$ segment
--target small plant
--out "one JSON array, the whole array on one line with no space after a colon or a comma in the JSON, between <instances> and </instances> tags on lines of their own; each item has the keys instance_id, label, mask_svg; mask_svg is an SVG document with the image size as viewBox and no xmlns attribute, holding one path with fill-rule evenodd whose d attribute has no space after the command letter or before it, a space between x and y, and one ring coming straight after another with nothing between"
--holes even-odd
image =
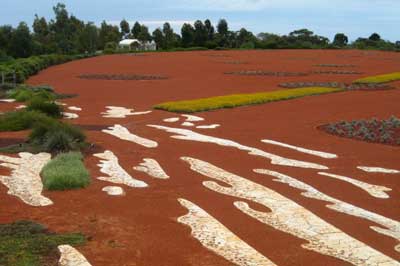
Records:
<instances>
[{"instance_id":1,"label":"small plant","mask_svg":"<svg viewBox=\"0 0 400 266\"><path fill-rule=\"evenodd\" d=\"M77 152L70 152L68 153L63 153L58 155L46 165L43 169L41 173L43 180L43 184L46 189L51 190L63 190L76 189L83 188L89 185L90 181L89 172L85 167L82 161L83 157L81 153Z\"/></svg>"},{"instance_id":2,"label":"small plant","mask_svg":"<svg viewBox=\"0 0 400 266\"><path fill-rule=\"evenodd\" d=\"M58 265L59 255L57 247L60 245L70 245L75 246L84 244L86 241L85 237L81 234L76 233L70 234L55 234L48 231L43 225L30 221L18 221L11 224L0 224L0 265L5 266L31 266L54 265Z\"/></svg>"}]
</instances>

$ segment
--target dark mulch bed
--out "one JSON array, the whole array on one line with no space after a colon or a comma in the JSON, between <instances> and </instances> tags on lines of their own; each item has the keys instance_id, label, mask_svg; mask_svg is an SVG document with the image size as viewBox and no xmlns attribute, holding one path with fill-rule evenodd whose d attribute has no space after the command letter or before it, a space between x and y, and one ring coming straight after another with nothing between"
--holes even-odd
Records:
<instances>
[{"instance_id":1,"label":"dark mulch bed","mask_svg":"<svg viewBox=\"0 0 400 266\"><path fill-rule=\"evenodd\" d=\"M400 119L394 116L393 116L386 120L379 120L374 118L370 120L356 120L348 122L346 121L341 121L336 123L332 123L324 125L318 127L318 129L322 130L330 134L342 137L365 141L369 142L385 144L389 145L400 146Z\"/></svg>"},{"instance_id":2,"label":"dark mulch bed","mask_svg":"<svg viewBox=\"0 0 400 266\"><path fill-rule=\"evenodd\" d=\"M293 88L314 87L321 87L338 88L342 88L348 90L387 90L394 89L396 88L385 84L370 83L360 84L352 84L336 82L287 82L285 83L280 83L279 86L285 88Z\"/></svg>"},{"instance_id":3,"label":"dark mulch bed","mask_svg":"<svg viewBox=\"0 0 400 266\"><path fill-rule=\"evenodd\" d=\"M164 76L152 75L148 75L128 74L82 74L84 75L80 75L77 77L82 79L97 80L163 80L168 78Z\"/></svg>"},{"instance_id":4,"label":"dark mulch bed","mask_svg":"<svg viewBox=\"0 0 400 266\"><path fill-rule=\"evenodd\" d=\"M364 74L361 72L356 71L338 70L321 70L317 71L312 71L313 74L323 74L340 75L353 75Z\"/></svg>"},{"instance_id":5,"label":"dark mulch bed","mask_svg":"<svg viewBox=\"0 0 400 266\"><path fill-rule=\"evenodd\" d=\"M255 76L280 76L284 77L299 76L305 76L309 75L307 73L297 72L274 72L270 71L254 70L244 70L242 71L226 72L223 74L232 75L236 75Z\"/></svg>"},{"instance_id":6,"label":"dark mulch bed","mask_svg":"<svg viewBox=\"0 0 400 266\"><path fill-rule=\"evenodd\" d=\"M240 61L223 61L220 63L229 64L235 65L242 64L248 64L248 62Z\"/></svg>"},{"instance_id":7,"label":"dark mulch bed","mask_svg":"<svg viewBox=\"0 0 400 266\"><path fill-rule=\"evenodd\" d=\"M339 68L352 67L356 67L356 65L346 64L318 64L314 66L319 67L326 67Z\"/></svg>"}]
</instances>

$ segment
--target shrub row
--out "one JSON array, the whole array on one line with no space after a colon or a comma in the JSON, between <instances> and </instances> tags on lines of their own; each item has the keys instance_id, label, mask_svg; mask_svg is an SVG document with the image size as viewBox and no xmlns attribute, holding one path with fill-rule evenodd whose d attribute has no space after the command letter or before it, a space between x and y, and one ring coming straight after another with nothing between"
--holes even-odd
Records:
<instances>
[{"instance_id":1,"label":"shrub row","mask_svg":"<svg viewBox=\"0 0 400 266\"><path fill-rule=\"evenodd\" d=\"M336 82L286 82L284 83L280 83L279 86L285 88L294 88L315 87L321 87L340 88L348 90L383 90L394 89L394 87L383 84L369 83L361 84L351 84Z\"/></svg>"},{"instance_id":2,"label":"shrub row","mask_svg":"<svg viewBox=\"0 0 400 266\"><path fill-rule=\"evenodd\" d=\"M174 112L183 113L190 113L211 110L225 108L230 108L247 105L259 104L290 99L314 95L324 94L342 91L344 89L335 88L313 87L308 88L304 88L283 90L267 92L247 94L240 94L220 96L214 97L183 101L169 102L158 104L153 108Z\"/></svg>"},{"instance_id":3,"label":"shrub row","mask_svg":"<svg viewBox=\"0 0 400 266\"><path fill-rule=\"evenodd\" d=\"M2 72L9 78L15 73L17 83L22 83L31 76L48 67L55 65L64 63L70 61L84 58L92 56L90 55L69 55L52 54L48 55L44 55L34 56L27 58L22 58L4 62L0 64L0 73Z\"/></svg>"}]
</instances>

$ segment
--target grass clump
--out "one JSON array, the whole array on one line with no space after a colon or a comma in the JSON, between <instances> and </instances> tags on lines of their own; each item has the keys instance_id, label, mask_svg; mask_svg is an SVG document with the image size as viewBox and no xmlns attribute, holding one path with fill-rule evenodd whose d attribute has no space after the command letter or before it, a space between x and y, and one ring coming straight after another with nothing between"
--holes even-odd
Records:
<instances>
[{"instance_id":1,"label":"grass clump","mask_svg":"<svg viewBox=\"0 0 400 266\"><path fill-rule=\"evenodd\" d=\"M31 266L54 265L58 265L59 253L57 247L60 245L70 245L75 246L84 244L86 241L85 237L81 234L74 233L72 234L55 234L48 231L43 225L35 223L31 221L18 221L11 224L0 224L0 265L5 266Z\"/></svg>"},{"instance_id":2,"label":"grass clump","mask_svg":"<svg viewBox=\"0 0 400 266\"><path fill-rule=\"evenodd\" d=\"M82 161L83 157L80 152L71 152L67 153L59 154L46 165L44 167L41 173L43 180L43 184L46 189L51 190L65 190L83 188L87 186L90 182L89 172L85 167Z\"/></svg>"},{"instance_id":3,"label":"grass clump","mask_svg":"<svg viewBox=\"0 0 400 266\"><path fill-rule=\"evenodd\" d=\"M30 100L28 105L27 106L27 111L36 111L41 112L51 117L57 118L61 118L62 116L63 108L55 103L54 101L50 101L46 99L39 96L35 96Z\"/></svg>"},{"instance_id":4,"label":"grass clump","mask_svg":"<svg viewBox=\"0 0 400 266\"><path fill-rule=\"evenodd\" d=\"M80 128L74 126L66 123L63 123L54 119L44 121L40 121L34 125L30 134L28 138L28 142L32 144L41 148L41 151L52 152L63 152L80 150L82 148L86 145L85 141L86 137Z\"/></svg>"},{"instance_id":5,"label":"grass clump","mask_svg":"<svg viewBox=\"0 0 400 266\"><path fill-rule=\"evenodd\" d=\"M356 80L354 83L385 83L400 80L400 72L395 72L393 73L386 74L380 75L367 77Z\"/></svg>"},{"instance_id":6,"label":"grass clump","mask_svg":"<svg viewBox=\"0 0 400 266\"><path fill-rule=\"evenodd\" d=\"M16 111L8 112L4 114L0 115L0 131L18 131L28 129L33 127L37 122L42 121L47 121L51 119L44 114L40 112L34 111L20 110L22 111Z\"/></svg>"},{"instance_id":7,"label":"grass clump","mask_svg":"<svg viewBox=\"0 0 400 266\"><path fill-rule=\"evenodd\" d=\"M313 87L309 87L307 88L291 89L267 92L247 94L238 94L197 99L193 100L169 102L158 104L153 108L174 112L178 112L191 113L226 108L231 108L241 106L259 104L270 102L285 100L307 96L331 93L336 92L343 91L343 89L337 88Z\"/></svg>"},{"instance_id":8,"label":"grass clump","mask_svg":"<svg viewBox=\"0 0 400 266\"><path fill-rule=\"evenodd\" d=\"M52 88L50 87L44 86L32 87L25 85L19 85L14 89L8 90L7 93L8 98L14 99L19 102L24 102L29 101L33 98L41 98L41 99L50 101L56 99L56 95L54 93Z\"/></svg>"}]
</instances>

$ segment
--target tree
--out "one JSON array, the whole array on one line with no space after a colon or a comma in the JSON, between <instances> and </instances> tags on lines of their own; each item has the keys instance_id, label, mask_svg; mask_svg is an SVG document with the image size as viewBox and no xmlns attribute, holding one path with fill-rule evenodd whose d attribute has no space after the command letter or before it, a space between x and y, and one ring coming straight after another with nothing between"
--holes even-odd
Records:
<instances>
[{"instance_id":1,"label":"tree","mask_svg":"<svg viewBox=\"0 0 400 266\"><path fill-rule=\"evenodd\" d=\"M208 33L206 28L202 21L198 20L194 22L194 45L197 46L204 46L206 42L208 39Z\"/></svg>"},{"instance_id":2,"label":"tree","mask_svg":"<svg viewBox=\"0 0 400 266\"><path fill-rule=\"evenodd\" d=\"M215 30L210 20L208 19L207 18L204 22L205 27L207 32L208 37L208 41L213 41L214 39Z\"/></svg>"},{"instance_id":3,"label":"tree","mask_svg":"<svg viewBox=\"0 0 400 266\"><path fill-rule=\"evenodd\" d=\"M97 27L91 22L90 22L85 25L85 26L83 31L81 32L80 39L81 52L85 52L92 53L96 52L98 46L99 36Z\"/></svg>"},{"instance_id":4,"label":"tree","mask_svg":"<svg viewBox=\"0 0 400 266\"><path fill-rule=\"evenodd\" d=\"M130 27L128 22L124 19L120 22L121 35L122 34L124 36L128 35L130 32Z\"/></svg>"},{"instance_id":5,"label":"tree","mask_svg":"<svg viewBox=\"0 0 400 266\"><path fill-rule=\"evenodd\" d=\"M373 33L369 38L369 40L374 41L376 42L381 40L381 38L379 34L375 33Z\"/></svg>"},{"instance_id":6,"label":"tree","mask_svg":"<svg viewBox=\"0 0 400 266\"><path fill-rule=\"evenodd\" d=\"M28 26L25 22L21 22L13 33L11 41L11 54L12 56L17 58L22 57L28 57L32 55L33 48L33 44L32 37L30 33L30 30Z\"/></svg>"},{"instance_id":7,"label":"tree","mask_svg":"<svg viewBox=\"0 0 400 266\"><path fill-rule=\"evenodd\" d=\"M237 42L236 47L242 47L242 45L247 44L246 48L252 47L254 48L255 37L252 32L248 31L244 28L241 28L237 36L236 40Z\"/></svg>"},{"instance_id":8,"label":"tree","mask_svg":"<svg viewBox=\"0 0 400 266\"><path fill-rule=\"evenodd\" d=\"M175 43L176 43L176 37L173 30L168 22L165 22L163 26L163 34L164 36L163 49L168 49L173 48Z\"/></svg>"},{"instance_id":9,"label":"tree","mask_svg":"<svg viewBox=\"0 0 400 266\"><path fill-rule=\"evenodd\" d=\"M0 27L0 50L1 50L5 51L3 52L9 55L11 54L10 48L11 44L10 42L12 38L14 29L9 25L5 25Z\"/></svg>"},{"instance_id":10,"label":"tree","mask_svg":"<svg viewBox=\"0 0 400 266\"><path fill-rule=\"evenodd\" d=\"M226 20L225 19L221 19L221 21L220 19L217 26L217 30L220 35L226 36L228 32L228 24Z\"/></svg>"},{"instance_id":11,"label":"tree","mask_svg":"<svg viewBox=\"0 0 400 266\"><path fill-rule=\"evenodd\" d=\"M157 49L159 49L163 47L164 45L163 46L164 38L163 33L160 28L158 28L154 30L152 34L152 37L155 42L157 46Z\"/></svg>"},{"instance_id":12,"label":"tree","mask_svg":"<svg viewBox=\"0 0 400 266\"><path fill-rule=\"evenodd\" d=\"M101 25L100 31L99 34L99 48L103 49L105 47L106 43L112 42L113 43L117 43L120 41L121 37L121 35L119 31L119 27L117 26L110 25L103 21Z\"/></svg>"},{"instance_id":13,"label":"tree","mask_svg":"<svg viewBox=\"0 0 400 266\"><path fill-rule=\"evenodd\" d=\"M132 32L133 37L137 39L139 35L141 30L141 26L139 22L136 21L133 27L131 32Z\"/></svg>"},{"instance_id":14,"label":"tree","mask_svg":"<svg viewBox=\"0 0 400 266\"><path fill-rule=\"evenodd\" d=\"M137 39L143 42L148 41L152 40L151 39L151 36L149 32L148 27L144 26L146 25L141 25L139 34L138 35Z\"/></svg>"},{"instance_id":15,"label":"tree","mask_svg":"<svg viewBox=\"0 0 400 266\"><path fill-rule=\"evenodd\" d=\"M348 38L345 34L341 33L337 33L334 38L333 43L336 46L343 47L347 45L348 43Z\"/></svg>"},{"instance_id":16,"label":"tree","mask_svg":"<svg viewBox=\"0 0 400 266\"><path fill-rule=\"evenodd\" d=\"M194 29L192 25L187 23L184 23L181 29L182 43L183 47L189 47L193 45L194 37Z\"/></svg>"}]
</instances>

